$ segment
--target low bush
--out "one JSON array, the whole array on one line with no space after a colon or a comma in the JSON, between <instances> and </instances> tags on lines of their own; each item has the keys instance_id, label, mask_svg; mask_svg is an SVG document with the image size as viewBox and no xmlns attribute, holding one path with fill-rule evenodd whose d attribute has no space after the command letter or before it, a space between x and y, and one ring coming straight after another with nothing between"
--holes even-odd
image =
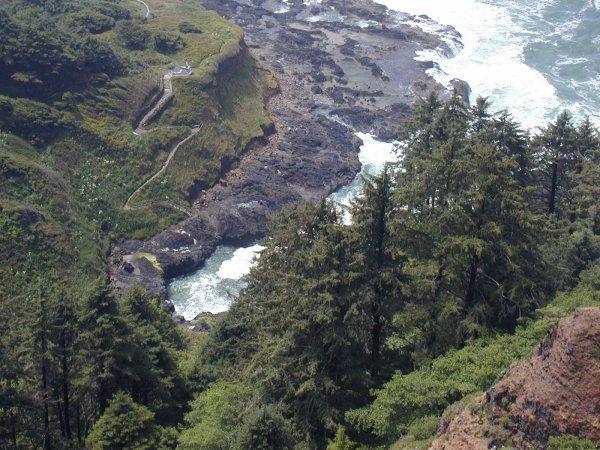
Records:
<instances>
[{"instance_id":1,"label":"low bush","mask_svg":"<svg viewBox=\"0 0 600 450\"><path fill-rule=\"evenodd\" d=\"M115 27L117 39L126 48L132 50L144 50L147 48L151 33L143 27L130 21L122 21Z\"/></svg>"},{"instance_id":2,"label":"low bush","mask_svg":"<svg viewBox=\"0 0 600 450\"><path fill-rule=\"evenodd\" d=\"M545 307L537 310L537 317L520 326L514 334L502 334L492 337L473 340L459 350L452 350L418 369L406 374L399 372L379 390L375 391L375 401L367 407L349 412L346 417L361 432L371 432L383 439L392 441L405 434L416 432L421 440L425 437L421 431L434 432L434 418L438 418L448 406L465 397L488 389L496 382L499 374L514 362L529 355L533 349L543 338L551 327L561 318L571 314L577 307L600 306L600 290L593 288L594 273L598 273L599 265L582 274L582 281L577 289L568 294L560 294Z\"/></svg>"},{"instance_id":3,"label":"low bush","mask_svg":"<svg viewBox=\"0 0 600 450\"><path fill-rule=\"evenodd\" d=\"M178 28L180 32L185 34L194 33L200 34L202 32L198 27L191 23L186 21L187 22L181 22L178 26Z\"/></svg>"}]
</instances>

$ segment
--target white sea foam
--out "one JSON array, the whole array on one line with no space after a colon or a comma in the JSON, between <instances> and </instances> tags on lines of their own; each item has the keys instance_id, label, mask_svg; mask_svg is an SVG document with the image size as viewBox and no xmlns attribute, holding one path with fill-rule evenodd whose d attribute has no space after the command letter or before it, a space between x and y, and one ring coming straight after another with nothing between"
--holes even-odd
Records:
<instances>
[{"instance_id":1,"label":"white sea foam","mask_svg":"<svg viewBox=\"0 0 600 450\"><path fill-rule=\"evenodd\" d=\"M399 157L400 142L387 143L377 140L375 136L364 133L355 133L363 142L359 154L359 159L361 163L361 170L350 184L343 187L334 193L330 195L329 199L342 207L344 212L344 222L349 223L351 219L348 209L354 199L362 195L364 188L364 176L374 176L381 173L386 163L396 162Z\"/></svg>"},{"instance_id":2,"label":"white sea foam","mask_svg":"<svg viewBox=\"0 0 600 450\"><path fill-rule=\"evenodd\" d=\"M281 4L280 8L273 12L276 14L284 14L290 11L290 9L289 0L282 0L282 4Z\"/></svg>"},{"instance_id":3,"label":"white sea foam","mask_svg":"<svg viewBox=\"0 0 600 450\"><path fill-rule=\"evenodd\" d=\"M248 247L237 248L229 246L220 246L207 260L201 269L191 274L176 278L169 283L168 290L169 299L175 304L176 313L190 320L203 312L219 313L228 310L234 297L244 285L242 279L250 270L263 247L258 244Z\"/></svg>"},{"instance_id":4,"label":"white sea foam","mask_svg":"<svg viewBox=\"0 0 600 450\"><path fill-rule=\"evenodd\" d=\"M248 274L254 263L257 255L266 248L258 244L248 247L242 247L235 250L232 257L222 263L217 272L217 276L222 279L238 280Z\"/></svg>"},{"instance_id":5,"label":"white sea foam","mask_svg":"<svg viewBox=\"0 0 600 450\"><path fill-rule=\"evenodd\" d=\"M510 109L515 118L528 127L536 126L548 119L560 108L560 102L552 85L542 74L525 64L523 56L528 31L514 21L506 8L476 0L454 0L450 2L442 2L438 0L375 0L391 9L415 15L427 15L440 24L453 26L461 35L464 48L453 58L448 58L439 51L421 52L416 57L420 59L427 59L437 64L440 69L429 72L440 82L446 85L453 77L467 81L473 90L473 96L486 96L493 100L497 109ZM419 25L426 31L432 31L432 25L421 18L409 19L411 25ZM442 37L447 41L447 34L442 33Z\"/></svg>"}]
</instances>

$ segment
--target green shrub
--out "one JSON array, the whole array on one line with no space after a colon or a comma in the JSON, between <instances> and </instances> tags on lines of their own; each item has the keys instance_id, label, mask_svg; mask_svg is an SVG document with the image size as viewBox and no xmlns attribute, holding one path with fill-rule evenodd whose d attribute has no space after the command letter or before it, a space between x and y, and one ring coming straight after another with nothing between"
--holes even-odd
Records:
<instances>
[{"instance_id":1,"label":"green shrub","mask_svg":"<svg viewBox=\"0 0 600 450\"><path fill-rule=\"evenodd\" d=\"M32 141L37 144L42 144L52 135L56 133L63 126L61 113L45 104L22 98L12 98L0 96L0 128L6 131L9 131L21 137Z\"/></svg>"},{"instance_id":2,"label":"green shrub","mask_svg":"<svg viewBox=\"0 0 600 450\"><path fill-rule=\"evenodd\" d=\"M184 429L180 436L178 449L209 450L230 448L234 437L232 431L241 424L246 407L252 395L252 390L243 384L220 381L211 385L191 403L191 410L185 418L188 428Z\"/></svg>"},{"instance_id":3,"label":"green shrub","mask_svg":"<svg viewBox=\"0 0 600 450\"><path fill-rule=\"evenodd\" d=\"M92 34L97 34L102 33L111 29L115 26L115 21L113 18L97 12L89 10L85 10L78 13L74 14L71 20L74 26L83 28L86 31Z\"/></svg>"},{"instance_id":4,"label":"green shrub","mask_svg":"<svg viewBox=\"0 0 600 450\"><path fill-rule=\"evenodd\" d=\"M600 445L593 442L587 439L580 438L572 435L563 435L554 437L549 440L547 450L597 450L600 446Z\"/></svg>"},{"instance_id":5,"label":"green shrub","mask_svg":"<svg viewBox=\"0 0 600 450\"><path fill-rule=\"evenodd\" d=\"M439 416L435 415L428 415L419 418L414 421L409 425L408 430L408 434L412 436L416 440L421 440L428 439L434 436L437 432L438 426L440 420Z\"/></svg>"},{"instance_id":6,"label":"green shrub","mask_svg":"<svg viewBox=\"0 0 600 450\"><path fill-rule=\"evenodd\" d=\"M178 35L173 33L167 32L157 33L154 37L154 41L156 50L162 53L174 53L178 51L184 47L185 43L182 38Z\"/></svg>"},{"instance_id":7,"label":"green shrub","mask_svg":"<svg viewBox=\"0 0 600 450\"><path fill-rule=\"evenodd\" d=\"M284 418L274 405L267 405L253 411L244 417L244 422L237 434L238 438L233 448L239 449L268 450L285 450L293 447L293 442L290 424Z\"/></svg>"},{"instance_id":8,"label":"green shrub","mask_svg":"<svg viewBox=\"0 0 600 450\"><path fill-rule=\"evenodd\" d=\"M145 449L153 449L161 437L161 429L154 422L154 415L149 409L134 402L128 394L118 393L113 399L102 415L95 424L87 440L87 444L94 450L101 450L135 448L140 450Z\"/></svg>"},{"instance_id":9,"label":"green shrub","mask_svg":"<svg viewBox=\"0 0 600 450\"><path fill-rule=\"evenodd\" d=\"M347 417L359 430L372 432L378 436L391 441L406 433L412 426L425 427L432 416L439 416L448 406L465 397L485 390L493 385L501 371L506 369L514 362L529 355L535 346L541 341L548 331L559 319L572 313L577 307L592 306L600 306L600 291L591 289L583 282L578 289L568 294L561 294L545 307L537 311L537 318L518 328L513 335L505 334L492 337L473 340L460 350L452 350L417 370L406 374L399 372L375 394L375 401L368 407L348 412ZM585 271L582 277L585 281L589 276Z\"/></svg>"},{"instance_id":10,"label":"green shrub","mask_svg":"<svg viewBox=\"0 0 600 450\"><path fill-rule=\"evenodd\" d=\"M189 22L181 22L178 26L179 31L184 34L195 33L199 34L203 32L195 25Z\"/></svg>"},{"instance_id":11,"label":"green shrub","mask_svg":"<svg viewBox=\"0 0 600 450\"><path fill-rule=\"evenodd\" d=\"M123 46L131 50L143 50L147 48L151 33L145 28L130 21L123 21L118 23L116 27L115 27L117 38Z\"/></svg>"},{"instance_id":12,"label":"green shrub","mask_svg":"<svg viewBox=\"0 0 600 450\"><path fill-rule=\"evenodd\" d=\"M327 447L327 450L352 450L356 448L356 444L349 439L343 426L340 426L336 432L334 440L330 441Z\"/></svg>"}]
</instances>

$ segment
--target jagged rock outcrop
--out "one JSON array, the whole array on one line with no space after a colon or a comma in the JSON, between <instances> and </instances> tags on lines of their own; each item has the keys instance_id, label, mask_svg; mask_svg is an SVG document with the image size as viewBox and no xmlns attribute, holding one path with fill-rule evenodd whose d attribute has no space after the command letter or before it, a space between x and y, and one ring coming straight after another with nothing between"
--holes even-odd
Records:
<instances>
[{"instance_id":1,"label":"jagged rock outcrop","mask_svg":"<svg viewBox=\"0 0 600 450\"><path fill-rule=\"evenodd\" d=\"M110 271L114 285L122 290L138 282L156 294L166 297L165 280L197 269L219 244L244 244L265 235L268 215L290 204L316 201L353 180L360 167L357 156L360 144L353 131L373 132L383 139L398 137L403 122L410 113L412 102L435 88L446 95L446 90L426 74L429 65L414 60L416 51L428 48L448 47L444 41L404 23L402 16L370 1L344 0L285 0L200 0L205 6L238 23L244 30L246 43L253 56L278 79L279 91L268 103L275 131L249 147L237 165L225 174L217 184L192 194L193 212L191 217L147 241L127 241L113 252Z\"/></svg>"},{"instance_id":2,"label":"jagged rock outcrop","mask_svg":"<svg viewBox=\"0 0 600 450\"><path fill-rule=\"evenodd\" d=\"M582 308L553 327L531 358L522 361L512 366L499 382L482 397L441 422L438 436L429 448L437 450L448 450L470 448L491 448L495 446L511 446L519 449L544 448L551 437L566 434L600 442L600 308Z\"/></svg>"}]
</instances>

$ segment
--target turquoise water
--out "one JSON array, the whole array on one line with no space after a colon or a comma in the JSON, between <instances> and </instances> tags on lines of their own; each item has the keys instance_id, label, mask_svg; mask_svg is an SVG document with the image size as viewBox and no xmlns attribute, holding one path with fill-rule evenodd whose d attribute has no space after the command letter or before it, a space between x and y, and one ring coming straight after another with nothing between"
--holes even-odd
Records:
<instances>
[{"instance_id":1,"label":"turquoise water","mask_svg":"<svg viewBox=\"0 0 600 450\"><path fill-rule=\"evenodd\" d=\"M463 79L471 85L474 96L481 95L491 98L498 109L510 109L514 116L528 128L532 128L552 119L563 109L567 108L579 117L587 115L597 119L600 109L600 13L590 0L455 0L451 2L440 0L375 0L395 10L417 15L425 14L436 22L431 22L424 18L417 18L417 26L436 31L436 23L453 26L462 36L463 48L451 59L440 51L421 52L419 59L432 60L438 64L438 69L430 72L439 82L446 83L453 78ZM399 20L412 21L401 14ZM452 43L451 35L445 40Z\"/></svg>"},{"instance_id":2,"label":"turquoise water","mask_svg":"<svg viewBox=\"0 0 600 450\"><path fill-rule=\"evenodd\" d=\"M515 20L523 20L524 26L532 30L533 35L524 49L524 62L534 68L544 75L556 90L556 94L563 106L568 107L579 115L599 116L600 110L600 13L589 0L571 0L549 3L536 14L515 18Z\"/></svg>"}]
</instances>

